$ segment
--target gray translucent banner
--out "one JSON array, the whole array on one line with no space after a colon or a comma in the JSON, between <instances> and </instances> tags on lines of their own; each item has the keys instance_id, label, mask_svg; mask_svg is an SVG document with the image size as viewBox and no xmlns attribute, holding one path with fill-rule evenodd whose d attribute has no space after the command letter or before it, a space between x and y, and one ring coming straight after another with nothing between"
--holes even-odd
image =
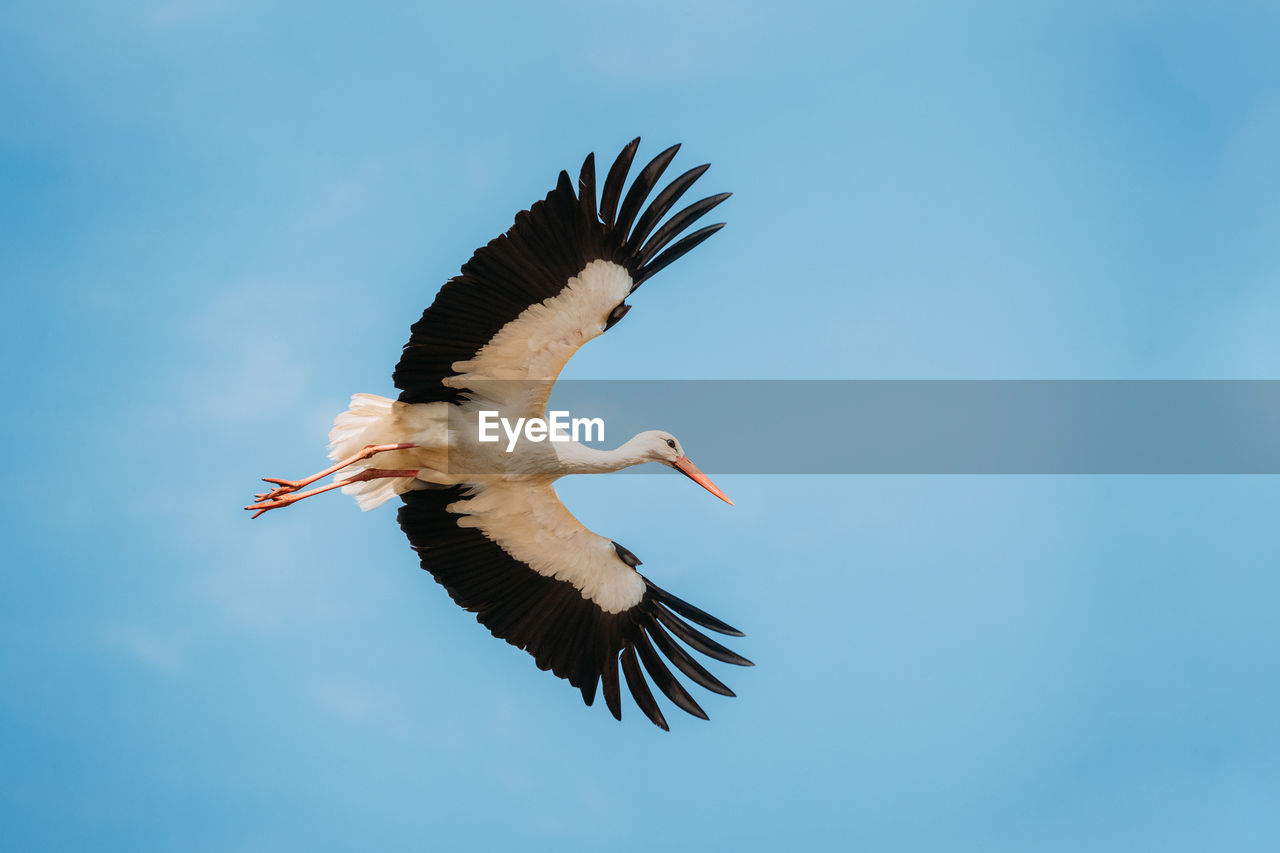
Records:
<instances>
[{"instance_id":1,"label":"gray translucent banner","mask_svg":"<svg viewBox=\"0 0 1280 853\"><path fill-rule=\"evenodd\" d=\"M616 447L641 430L660 429L675 434L692 460L712 474L1280 474L1280 381L793 381L562 381L555 384L548 410L566 411L574 418L602 418L605 440L587 444L602 448ZM643 473L662 469L644 464L630 470ZM524 392L533 395L539 389L530 382Z\"/></svg>"}]
</instances>

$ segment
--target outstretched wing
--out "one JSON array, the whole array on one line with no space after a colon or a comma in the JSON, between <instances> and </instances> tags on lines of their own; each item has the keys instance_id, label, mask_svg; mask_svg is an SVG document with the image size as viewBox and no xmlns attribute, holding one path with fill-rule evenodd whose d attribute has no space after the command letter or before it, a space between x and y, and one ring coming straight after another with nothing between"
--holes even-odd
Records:
<instances>
[{"instance_id":1,"label":"outstretched wing","mask_svg":"<svg viewBox=\"0 0 1280 853\"><path fill-rule=\"evenodd\" d=\"M622 712L619 670L639 708L661 729L669 727L641 671L641 663L659 689L681 709L706 720L706 714L668 667L664 659L695 683L727 697L735 694L702 666L676 639L708 657L740 666L751 663L708 637L684 620L727 635L742 636L736 629L656 587L634 569L640 561L623 547L588 530L565 509L549 483L499 482L470 492L462 486L408 492L398 520L422 562L458 605L472 612L493 635L529 652L541 669L550 670L580 689L586 705L591 705L600 684L609 710L620 721Z\"/></svg>"},{"instance_id":2,"label":"outstretched wing","mask_svg":"<svg viewBox=\"0 0 1280 853\"><path fill-rule=\"evenodd\" d=\"M681 237L690 226L731 194L723 193L700 200L659 223L709 166L694 167L671 182L645 207L646 201L680 146L669 147L646 165L623 196L624 184L639 143L638 137L623 149L606 176L597 208L594 155L586 156L576 195L567 172L561 171L556 189L517 216L511 229L474 253L459 275L446 283L413 329L392 377L404 403L460 402L466 392L481 387L492 398L493 380L519 380L502 384L514 398L500 401L508 408L541 417L554 380L576 350L617 322L630 308L624 301L641 283L719 230L723 223L708 225Z\"/></svg>"}]
</instances>

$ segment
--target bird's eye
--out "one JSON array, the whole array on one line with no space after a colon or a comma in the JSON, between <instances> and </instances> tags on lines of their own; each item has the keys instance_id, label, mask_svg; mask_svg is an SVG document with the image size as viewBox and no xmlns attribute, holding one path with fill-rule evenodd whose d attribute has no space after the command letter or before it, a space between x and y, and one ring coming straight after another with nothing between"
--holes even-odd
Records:
<instances>
[{"instance_id":1,"label":"bird's eye","mask_svg":"<svg viewBox=\"0 0 1280 853\"><path fill-rule=\"evenodd\" d=\"M666 442L669 448L674 449L676 445L674 439L667 439Z\"/></svg>"}]
</instances>

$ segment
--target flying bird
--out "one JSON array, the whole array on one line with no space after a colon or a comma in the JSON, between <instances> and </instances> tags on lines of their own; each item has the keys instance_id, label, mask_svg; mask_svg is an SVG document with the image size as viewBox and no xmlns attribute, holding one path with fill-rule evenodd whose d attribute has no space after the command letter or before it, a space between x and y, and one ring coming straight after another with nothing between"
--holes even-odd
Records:
<instances>
[{"instance_id":1,"label":"flying bird","mask_svg":"<svg viewBox=\"0 0 1280 853\"><path fill-rule=\"evenodd\" d=\"M332 466L304 480L264 479L275 488L255 496L253 517L339 487L367 510L400 496L399 523L426 570L493 635L529 652L538 666L577 686L589 707L599 687L614 718L622 717L619 671L639 709L663 730L669 727L641 669L676 706L704 720L708 717L667 664L712 693L735 695L684 647L725 663L750 667L750 662L692 626L740 638L742 632L658 587L637 570L642 562L626 547L583 526L561 503L552 484L566 474L611 472L650 461L670 466L729 504L733 502L689 460L677 438L663 431L644 431L614 450L603 451L572 441L534 442L527 433L512 445L481 441L475 427L482 411L508 418L543 418L554 380L577 349L621 321L631 307L625 300L645 281L719 230L723 222L685 232L731 194L713 194L663 219L709 166L701 165L684 172L647 201L680 145L658 153L625 188L639 138L626 145L607 172L598 199L594 155L587 155L575 189L566 171L546 198L517 214L511 229L476 251L415 324L393 375L398 400L357 393L330 433ZM332 484L305 488L332 474Z\"/></svg>"}]
</instances>

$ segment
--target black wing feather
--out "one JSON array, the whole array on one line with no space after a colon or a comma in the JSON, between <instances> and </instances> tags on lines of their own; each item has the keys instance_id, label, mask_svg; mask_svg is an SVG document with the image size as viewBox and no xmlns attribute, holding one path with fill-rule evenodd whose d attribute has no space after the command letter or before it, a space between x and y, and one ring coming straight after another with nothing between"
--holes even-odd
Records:
<instances>
[{"instance_id":1,"label":"black wing feather","mask_svg":"<svg viewBox=\"0 0 1280 853\"><path fill-rule=\"evenodd\" d=\"M658 649L687 676L700 686L724 696L733 697L737 694L717 679L682 648L672 640L658 622L649 626L648 631Z\"/></svg>"},{"instance_id":2,"label":"black wing feather","mask_svg":"<svg viewBox=\"0 0 1280 853\"><path fill-rule=\"evenodd\" d=\"M647 587L657 599L667 605L670 609L701 626L725 635L740 637L745 636L741 631L714 617L702 610L663 590L650 582Z\"/></svg>"},{"instance_id":3,"label":"black wing feather","mask_svg":"<svg viewBox=\"0 0 1280 853\"><path fill-rule=\"evenodd\" d=\"M641 275L633 279L632 292L650 277L694 248L717 231L724 227L724 223L718 223L703 228L685 237L666 250L645 267Z\"/></svg>"},{"instance_id":4,"label":"black wing feather","mask_svg":"<svg viewBox=\"0 0 1280 853\"><path fill-rule=\"evenodd\" d=\"M625 241L637 214L658 180L681 146L676 144L663 151L647 164L634 181L622 204L616 225L616 231L620 240Z\"/></svg>"},{"instance_id":5,"label":"black wing feather","mask_svg":"<svg viewBox=\"0 0 1280 853\"><path fill-rule=\"evenodd\" d=\"M624 147L608 172L602 192L600 206L600 216L605 226L612 230L615 224L615 214L617 206L626 177L641 139L637 137Z\"/></svg>"},{"instance_id":6,"label":"black wing feather","mask_svg":"<svg viewBox=\"0 0 1280 853\"><path fill-rule=\"evenodd\" d=\"M704 164L688 171L677 178L660 193L649 206L639 220L627 241L627 250L632 253L642 245L658 222L682 196L687 189L709 168L709 164Z\"/></svg>"},{"instance_id":7,"label":"black wing feather","mask_svg":"<svg viewBox=\"0 0 1280 853\"><path fill-rule=\"evenodd\" d=\"M693 699L687 691L675 678L656 653L647 635L643 631L638 635L635 647L646 669L657 686L673 703L690 714L705 720L708 718L705 712Z\"/></svg>"},{"instance_id":8,"label":"black wing feather","mask_svg":"<svg viewBox=\"0 0 1280 853\"><path fill-rule=\"evenodd\" d=\"M621 721L622 717L620 685L618 671L618 661L617 656L606 654L601 659L602 674L601 679L601 688L608 708L616 720Z\"/></svg>"},{"instance_id":9,"label":"black wing feather","mask_svg":"<svg viewBox=\"0 0 1280 853\"><path fill-rule=\"evenodd\" d=\"M683 209L668 220L639 251L639 258L642 264L647 264L650 259L682 232L705 214L731 196L731 193L720 193L694 203Z\"/></svg>"},{"instance_id":10,"label":"black wing feather","mask_svg":"<svg viewBox=\"0 0 1280 853\"><path fill-rule=\"evenodd\" d=\"M621 660L623 672L629 689L638 706L653 723L665 731L669 731L669 727L641 672L636 659L636 654L634 646L628 646L621 652Z\"/></svg>"},{"instance_id":11,"label":"black wing feather","mask_svg":"<svg viewBox=\"0 0 1280 853\"><path fill-rule=\"evenodd\" d=\"M657 619L676 636L696 651L723 662L741 666L753 666L752 662L740 656L678 619L670 610L660 604L656 606Z\"/></svg>"},{"instance_id":12,"label":"black wing feather","mask_svg":"<svg viewBox=\"0 0 1280 853\"><path fill-rule=\"evenodd\" d=\"M580 172L578 194L585 220L592 223L596 222L598 218L596 207L596 189L594 159L594 153L589 153L585 159Z\"/></svg>"}]
</instances>

